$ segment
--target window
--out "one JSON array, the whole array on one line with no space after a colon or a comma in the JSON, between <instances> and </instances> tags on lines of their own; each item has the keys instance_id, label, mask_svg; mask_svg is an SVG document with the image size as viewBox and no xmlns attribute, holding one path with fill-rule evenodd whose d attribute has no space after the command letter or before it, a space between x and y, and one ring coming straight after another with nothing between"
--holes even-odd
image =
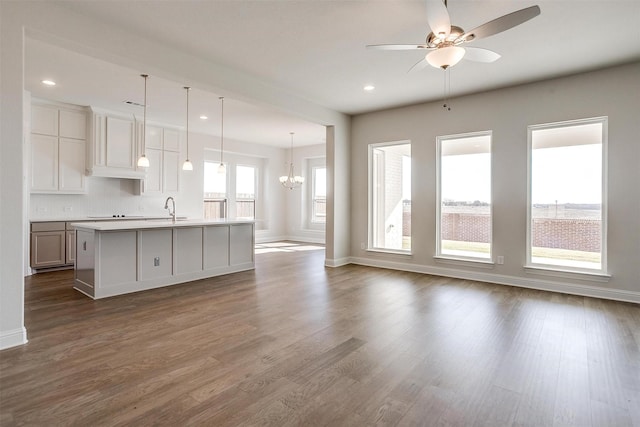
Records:
<instances>
[{"instance_id":1,"label":"window","mask_svg":"<svg viewBox=\"0 0 640 427\"><path fill-rule=\"evenodd\" d=\"M246 166L238 165L236 168L236 219L255 219L255 208L256 168L251 166Z\"/></svg>"},{"instance_id":2,"label":"window","mask_svg":"<svg viewBox=\"0 0 640 427\"><path fill-rule=\"evenodd\" d=\"M437 246L436 255L455 258L491 260L492 217L491 212L491 132L479 132L470 134L438 137L438 181Z\"/></svg>"},{"instance_id":3,"label":"window","mask_svg":"<svg viewBox=\"0 0 640 427\"><path fill-rule=\"evenodd\" d=\"M605 176L604 172L607 125L606 117L560 123L529 126L529 173L527 246L527 261L529 265L580 271L606 271L605 254L606 241L605 234Z\"/></svg>"},{"instance_id":4,"label":"window","mask_svg":"<svg viewBox=\"0 0 640 427\"><path fill-rule=\"evenodd\" d=\"M315 223L326 223L326 167L312 167L312 204L311 221Z\"/></svg>"},{"instance_id":5,"label":"window","mask_svg":"<svg viewBox=\"0 0 640 427\"><path fill-rule=\"evenodd\" d=\"M411 251L411 143L402 142L402 143L378 144L369 145L369 169L370 173L369 194L369 248L375 250L385 250L407 252Z\"/></svg>"},{"instance_id":6,"label":"window","mask_svg":"<svg viewBox=\"0 0 640 427\"><path fill-rule=\"evenodd\" d=\"M226 218L227 204L227 178L226 173L219 173L219 163L209 162L204 162L204 219L221 219Z\"/></svg>"}]
</instances>

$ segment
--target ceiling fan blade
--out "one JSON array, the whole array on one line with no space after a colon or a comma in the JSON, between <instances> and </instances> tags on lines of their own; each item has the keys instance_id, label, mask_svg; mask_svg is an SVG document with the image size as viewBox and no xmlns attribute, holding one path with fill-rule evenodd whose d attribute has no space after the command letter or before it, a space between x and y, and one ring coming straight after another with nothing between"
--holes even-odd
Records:
<instances>
[{"instance_id":1,"label":"ceiling fan blade","mask_svg":"<svg viewBox=\"0 0 640 427\"><path fill-rule=\"evenodd\" d=\"M540 13L540 7L536 5L513 12L495 19L477 27L472 30L467 32L457 39L460 40L469 41L490 36L507 30L523 23L539 15Z\"/></svg>"},{"instance_id":2,"label":"ceiling fan blade","mask_svg":"<svg viewBox=\"0 0 640 427\"><path fill-rule=\"evenodd\" d=\"M443 34L442 39L449 35L451 27L450 19L448 11L442 0L427 0L427 21L432 32L436 35Z\"/></svg>"},{"instance_id":3,"label":"ceiling fan blade","mask_svg":"<svg viewBox=\"0 0 640 427\"><path fill-rule=\"evenodd\" d=\"M475 47L471 47L465 46L465 54L463 59L472 61L489 63L498 60L501 56L501 55L493 51L487 49Z\"/></svg>"},{"instance_id":4,"label":"ceiling fan blade","mask_svg":"<svg viewBox=\"0 0 640 427\"><path fill-rule=\"evenodd\" d=\"M417 45L417 44L410 45L408 44L383 44L379 45L369 45L365 46L369 49L386 50L405 50L426 49L432 49L428 45L424 44Z\"/></svg>"},{"instance_id":5,"label":"ceiling fan blade","mask_svg":"<svg viewBox=\"0 0 640 427\"><path fill-rule=\"evenodd\" d=\"M424 69L430 64L423 58L413 65L406 73L410 73L423 70Z\"/></svg>"}]
</instances>

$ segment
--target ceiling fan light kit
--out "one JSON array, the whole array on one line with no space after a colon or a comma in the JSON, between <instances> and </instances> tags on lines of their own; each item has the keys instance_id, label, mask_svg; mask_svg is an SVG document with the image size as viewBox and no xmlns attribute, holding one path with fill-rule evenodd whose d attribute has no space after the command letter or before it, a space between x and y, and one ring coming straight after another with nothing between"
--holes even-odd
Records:
<instances>
[{"instance_id":1,"label":"ceiling fan light kit","mask_svg":"<svg viewBox=\"0 0 640 427\"><path fill-rule=\"evenodd\" d=\"M539 6L531 6L502 16L477 27L467 33L460 26L452 25L446 3L439 0L427 0L427 21L432 31L427 35L425 44L394 44L368 45L367 48L383 50L427 50L431 51L424 59L413 66L410 70L418 70L422 68L423 61L437 68L445 69L453 66L464 58L472 61L485 62L492 62L498 59L500 55L490 50L473 47L461 47L466 43L502 32L521 24L540 14ZM470 56L464 54L473 52Z\"/></svg>"},{"instance_id":2,"label":"ceiling fan light kit","mask_svg":"<svg viewBox=\"0 0 640 427\"><path fill-rule=\"evenodd\" d=\"M447 9L447 0L427 0L427 22L432 31L427 35L425 44L396 44L368 45L367 48L386 50L430 50L424 59L419 61L410 68L408 72L424 69L426 64L445 70L445 81L444 106L447 110L451 110L448 100L450 92L450 85L449 68L454 66L464 58L468 60L487 63L493 62L500 58L499 54L490 50L476 47L462 47L463 44L508 30L529 20L540 14L539 6L531 6L502 16L477 27L467 33L460 27L451 24L449 13Z\"/></svg>"},{"instance_id":3,"label":"ceiling fan light kit","mask_svg":"<svg viewBox=\"0 0 640 427\"><path fill-rule=\"evenodd\" d=\"M458 46L449 46L438 49L427 54L425 59L432 67L446 69L457 64L461 60L462 60L465 54L465 49Z\"/></svg>"}]
</instances>

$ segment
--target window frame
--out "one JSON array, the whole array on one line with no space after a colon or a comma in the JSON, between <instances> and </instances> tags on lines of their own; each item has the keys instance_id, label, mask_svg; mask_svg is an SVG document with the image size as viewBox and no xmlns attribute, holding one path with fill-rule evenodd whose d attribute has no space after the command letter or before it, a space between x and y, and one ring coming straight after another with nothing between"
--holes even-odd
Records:
<instances>
[{"instance_id":1,"label":"window frame","mask_svg":"<svg viewBox=\"0 0 640 427\"><path fill-rule=\"evenodd\" d=\"M315 165L311 167L311 195L310 199L311 203L310 212L310 222L313 224L322 225L326 224L326 213L322 216L316 214L316 200L323 200L325 204L325 211L326 209L327 197L316 197L316 171L320 169L325 169L325 183L326 181L326 165ZM317 220L318 217L322 217L324 219L321 221Z\"/></svg>"},{"instance_id":2,"label":"window frame","mask_svg":"<svg viewBox=\"0 0 640 427\"><path fill-rule=\"evenodd\" d=\"M527 129L527 187L526 250L525 269L532 271L541 271L576 274L595 277L600 276L609 277L607 264L608 193L607 195L608 181L608 116L595 117L548 123L529 125ZM533 131L593 124L597 123L602 125L601 188L601 239L600 246L601 264L599 269L540 263L532 263L532 189L533 179L532 174L533 146Z\"/></svg>"},{"instance_id":3,"label":"window frame","mask_svg":"<svg viewBox=\"0 0 640 427\"><path fill-rule=\"evenodd\" d=\"M397 249L380 247L374 246L374 234L375 220L377 217L373 199L374 189L373 181L375 170L374 164L375 150L381 148L402 145L409 145L411 155L412 175L413 177L413 149L411 140L399 140L368 144L368 197L368 212L367 241L366 250L370 252L377 252L411 256L413 253L413 243L409 249ZM411 190L413 194L413 178L411 181L412 186Z\"/></svg>"},{"instance_id":4,"label":"window frame","mask_svg":"<svg viewBox=\"0 0 640 427\"><path fill-rule=\"evenodd\" d=\"M438 259L451 260L482 264L494 264L493 235L494 228L493 201L493 131L491 130L469 132L458 134L436 136L436 238L436 248L434 258ZM442 254L442 226L441 222L442 218L442 142L449 140L489 136L490 171L489 198L490 231L489 234L489 257L479 257L449 254Z\"/></svg>"},{"instance_id":5,"label":"window frame","mask_svg":"<svg viewBox=\"0 0 640 427\"><path fill-rule=\"evenodd\" d=\"M207 193L203 191L203 203L205 204L208 202L216 202L221 203L221 207L223 216L219 219L228 219L229 194L229 190L228 192L230 182L229 178L228 169L228 164L224 162L225 166L225 192L223 197L207 196L207 194L213 194L211 193ZM218 165L221 163L214 161L205 160L203 165L206 171L207 164Z\"/></svg>"},{"instance_id":6,"label":"window frame","mask_svg":"<svg viewBox=\"0 0 640 427\"><path fill-rule=\"evenodd\" d=\"M234 192L235 218L241 220L251 220L255 221L257 212L258 186L258 177L260 170L258 166L250 164L240 163L235 163L235 175L234 179L235 185ZM254 179L253 198L242 198L238 197L238 167L250 168L254 170ZM238 209L239 203L253 202L253 213L252 217L238 217Z\"/></svg>"}]
</instances>

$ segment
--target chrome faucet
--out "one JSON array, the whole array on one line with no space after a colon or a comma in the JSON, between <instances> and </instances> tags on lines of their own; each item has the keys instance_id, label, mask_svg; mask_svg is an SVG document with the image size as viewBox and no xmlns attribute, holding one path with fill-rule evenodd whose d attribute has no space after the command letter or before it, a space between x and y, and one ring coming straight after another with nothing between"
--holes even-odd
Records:
<instances>
[{"instance_id":1,"label":"chrome faucet","mask_svg":"<svg viewBox=\"0 0 640 427\"><path fill-rule=\"evenodd\" d=\"M175 223L176 221L176 212L175 201L172 197L168 197L165 202L164 209L168 209L169 210L169 214L172 218L172 222ZM169 206L169 201L171 201L173 210Z\"/></svg>"}]
</instances>

